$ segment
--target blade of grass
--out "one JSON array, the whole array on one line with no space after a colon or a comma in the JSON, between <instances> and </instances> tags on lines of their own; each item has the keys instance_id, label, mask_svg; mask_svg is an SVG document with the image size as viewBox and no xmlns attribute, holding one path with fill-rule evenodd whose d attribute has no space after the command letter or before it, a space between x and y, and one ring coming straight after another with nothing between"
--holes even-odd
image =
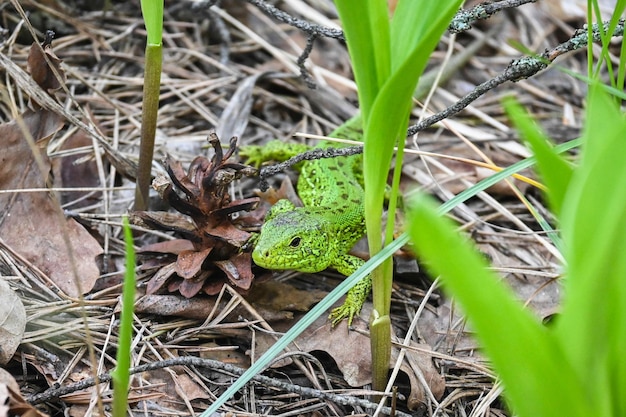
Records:
<instances>
[{"instance_id":1,"label":"blade of grass","mask_svg":"<svg viewBox=\"0 0 626 417\"><path fill-rule=\"evenodd\" d=\"M389 23L387 2L380 0L363 1L355 0L340 0L336 2L348 45L359 93L359 101L364 123L364 150L363 165L365 193L365 219L371 256L375 255L383 248L381 239L383 200L384 191L393 153L393 145L403 137L412 104L412 93L431 53L461 2L457 0L440 1L435 8L431 3L408 0L399 0L394 15ZM373 328L377 326L391 326L388 317L390 306L392 274L392 265L390 259L372 273L374 308L374 318L370 324L373 329L372 347L373 359L373 384L375 389L383 389L386 384L387 365L390 352L390 341L376 340L379 335L390 335L390 328ZM354 13L360 8L363 13Z\"/></svg>"},{"instance_id":2,"label":"blade of grass","mask_svg":"<svg viewBox=\"0 0 626 417\"><path fill-rule=\"evenodd\" d=\"M511 290L501 283L496 275L487 270L484 258L474 251L469 243L457 233L451 221L439 215L434 205L423 195L412 201L409 212L409 232L418 252L434 275L440 275L445 288L450 291L466 313L485 351L502 380L514 411L521 416L535 417L564 415L573 416L588 416L591 412L581 380L569 362L565 360L561 347L553 336L515 297Z\"/></svg>"},{"instance_id":3,"label":"blade of grass","mask_svg":"<svg viewBox=\"0 0 626 417\"><path fill-rule=\"evenodd\" d=\"M598 86L594 86L590 94L581 164L574 176L564 204L563 214L561 219L567 268L566 295L562 314L557 323L560 339L571 362L576 364L579 375L584 376L588 389L592 396L598 399L599 415L624 415L625 409L624 400L626 393L626 368L623 363L623 353L626 346L626 287L623 280L626 275L626 192L620 184L626 184L626 165L624 159L626 144L623 139L623 133L626 129L626 119L615 102L604 93Z\"/></svg>"},{"instance_id":4,"label":"blade of grass","mask_svg":"<svg viewBox=\"0 0 626 417\"><path fill-rule=\"evenodd\" d=\"M352 64L355 80L358 86L359 100L359 106L363 121L369 117L371 107L380 85L378 71L388 74L388 69L382 70L384 66L390 67L389 55L376 56L381 52L376 50L375 46L379 47L389 42L388 22L383 24L380 29L374 30L373 22L380 20L381 13L380 8L383 2L377 1L344 0L334 2L341 20Z\"/></svg>"},{"instance_id":5,"label":"blade of grass","mask_svg":"<svg viewBox=\"0 0 626 417\"><path fill-rule=\"evenodd\" d=\"M546 193L552 209L558 216L561 211L566 192L573 173L573 168L566 160L555 151L547 136L540 128L531 117L512 97L504 101L504 107L513 123L520 132L521 136L529 143L538 162L537 167L540 174L548 188L549 192Z\"/></svg>"},{"instance_id":6,"label":"blade of grass","mask_svg":"<svg viewBox=\"0 0 626 417\"><path fill-rule=\"evenodd\" d=\"M122 307L120 315L120 323L119 336L116 358L117 363L115 368L111 373L114 391L113 396L113 417L122 417L127 415L128 394L130 377L129 371L130 367L131 346L132 340L132 327L135 296L135 253L132 233L129 225L128 216L123 216L123 227L126 255L126 269L124 278L122 298Z\"/></svg>"}]
</instances>

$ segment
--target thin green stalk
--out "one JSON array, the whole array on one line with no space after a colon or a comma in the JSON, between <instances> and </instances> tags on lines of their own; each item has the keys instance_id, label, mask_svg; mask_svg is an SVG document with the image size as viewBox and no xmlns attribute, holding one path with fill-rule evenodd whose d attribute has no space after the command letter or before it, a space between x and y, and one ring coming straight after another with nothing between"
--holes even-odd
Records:
<instances>
[{"instance_id":1,"label":"thin green stalk","mask_svg":"<svg viewBox=\"0 0 626 417\"><path fill-rule=\"evenodd\" d=\"M157 121L162 63L163 1L164 0L141 0L141 7L147 33L147 40L145 57L144 81L142 115L141 137L138 169L136 181L135 199L134 210L144 210L148 208L151 172Z\"/></svg>"},{"instance_id":2,"label":"thin green stalk","mask_svg":"<svg viewBox=\"0 0 626 417\"><path fill-rule=\"evenodd\" d=\"M388 359L391 354L391 321L389 316L392 287L393 265L392 259L390 256L376 271L381 274L375 279L379 279L377 290L373 292L373 302L374 308L370 323L372 358L372 380L376 381L374 386L386 386L388 374ZM404 141L398 141L398 148L396 159L388 209L388 216L386 228L384 245L387 246L393 242L395 226L395 214L400 196L399 187L404 149Z\"/></svg>"},{"instance_id":3,"label":"thin green stalk","mask_svg":"<svg viewBox=\"0 0 626 417\"><path fill-rule=\"evenodd\" d=\"M151 179L151 168L154 150L154 146L157 122L160 90L160 83L162 64L162 45L152 45L148 44L146 47L146 60L144 76L143 104L142 113L141 138L139 156L139 162L135 194L134 210L145 210L148 208L149 190Z\"/></svg>"},{"instance_id":4,"label":"thin green stalk","mask_svg":"<svg viewBox=\"0 0 626 417\"><path fill-rule=\"evenodd\" d=\"M132 328L134 304L135 292L135 256L132 233L128 221L128 217L123 216L123 225L126 255L126 268L123 286L122 301L122 308L120 316L120 325L118 346L116 359L117 363L116 367L111 373L114 391L113 394L113 417L123 417L127 415L127 408L130 373L129 375L132 338Z\"/></svg>"}]
</instances>

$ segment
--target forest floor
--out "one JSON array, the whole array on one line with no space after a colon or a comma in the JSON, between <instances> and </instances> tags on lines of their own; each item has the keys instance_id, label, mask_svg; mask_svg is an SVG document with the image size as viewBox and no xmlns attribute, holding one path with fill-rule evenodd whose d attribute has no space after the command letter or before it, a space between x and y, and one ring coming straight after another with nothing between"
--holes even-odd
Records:
<instances>
[{"instance_id":1,"label":"forest floor","mask_svg":"<svg viewBox=\"0 0 626 417\"><path fill-rule=\"evenodd\" d=\"M114 368L125 252L121 217L131 212L139 258L132 366L154 366L133 376L129 408L137 416L198 415L235 380L238 371L247 367L343 278L332 270L314 274L266 271L250 264L249 253L239 256L236 251L205 262L206 255L182 273L180 254L199 253L187 240L199 231L153 192L149 213L132 213L135 168L139 146L145 33L138 2L29 1L17 0L0 4L0 141L0 273L9 286L2 290L3 306L24 305L24 317L7 319L27 323L18 334L0 325L0 350L18 349L3 367L17 383L10 397L24 406L19 415L81 416L110 414L111 382L85 387L74 385L97 375L106 376ZM276 139L316 143L293 133L325 135L357 112L357 97L345 44L337 38L338 21L330 0L283 0L274 4L289 17L280 19L260 0L220 3L166 1L162 84L153 173L157 178L184 177L192 165L213 163L215 170L222 167L207 139L216 132L226 153L232 135L241 147ZM481 84L500 76L502 82L441 122L408 137L401 184L406 196L420 188L444 202L493 173L459 158L507 167L530 156L502 109L502 98L511 94L530 111L556 144L578 137L587 85L563 72L586 73L587 51L555 52L584 25L583 1L531 3L507 9L459 34L445 34L421 81L410 125L450 107ZM397 414L458 416L509 415L494 377L460 311L406 251L396 255L391 319L396 343L412 340L397 377ZM350 331L344 323L332 329L324 315L263 374L269 380L248 385L225 408L238 416L259 414L329 416L371 414L368 316L372 306L368 303ZM553 221L539 189L517 178L497 184L460 205L450 213L521 300L541 318L547 320L559 310L561 262L559 252L541 230L528 205ZM211 227L241 245L260 225L270 202L292 194L287 185L297 175L292 171L269 179L278 191L262 194L260 208L237 217L218 218ZM50 50L63 62L57 66L67 79L60 89L35 84L25 72L46 61L29 57L32 43L44 41L46 29L56 32ZM512 61L546 51L557 60L545 70L519 80L503 77ZM257 200L259 178L245 175L222 190L245 209ZM47 154L35 159L25 129ZM310 55L303 53L312 33L317 33ZM37 403L38 411L26 414L28 403ZM530 169L521 174L537 178ZM303 395L298 387L313 389ZM354 252L367 253L359 244Z\"/></svg>"}]
</instances>

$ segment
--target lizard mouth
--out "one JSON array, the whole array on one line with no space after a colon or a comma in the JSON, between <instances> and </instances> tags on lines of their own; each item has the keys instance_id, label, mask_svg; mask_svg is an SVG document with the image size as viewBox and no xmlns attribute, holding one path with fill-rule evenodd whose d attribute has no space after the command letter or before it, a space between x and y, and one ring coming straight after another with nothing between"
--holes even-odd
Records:
<instances>
[{"instance_id":1,"label":"lizard mouth","mask_svg":"<svg viewBox=\"0 0 626 417\"><path fill-rule=\"evenodd\" d=\"M274 253L271 249L261 249L257 247L252 253L252 258L255 264L263 268L277 270L294 270L302 272L314 273L326 269L324 266L320 268L319 263L314 261L318 259L310 259L306 257L303 258L301 253L290 256L283 253L279 254Z\"/></svg>"},{"instance_id":2,"label":"lizard mouth","mask_svg":"<svg viewBox=\"0 0 626 417\"><path fill-rule=\"evenodd\" d=\"M252 253L253 261L259 266L266 268L271 268L275 269L276 267L272 261L275 258L270 255L269 250L260 250L256 247Z\"/></svg>"}]
</instances>

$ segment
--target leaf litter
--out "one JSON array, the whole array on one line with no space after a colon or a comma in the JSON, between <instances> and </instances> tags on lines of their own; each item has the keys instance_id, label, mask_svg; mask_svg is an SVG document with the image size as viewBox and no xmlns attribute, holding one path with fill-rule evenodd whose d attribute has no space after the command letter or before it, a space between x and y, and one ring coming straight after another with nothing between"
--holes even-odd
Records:
<instances>
[{"instance_id":1,"label":"leaf litter","mask_svg":"<svg viewBox=\"0 0 626 417\"><path fill-rule=\"evenodd\" d=\"M221 141L237 135L242 146L279 137L288 141L293 132L324 134L354 113L356 98L344 47L334 39L318 38L305 68L318 88L312 91L301 78L296 60L306 42L306 34L268 17L255 6L243 3L219 7L168 5L163 85L153 174L165 187L164 200L155 192L150 212L143 214L152 228L137 228L137 244L145 255L139 271L138 330L135 365L188 356L218 359L244 367L261 354L276 334L290 326L337 283L335 274L272 273L255 268L240 250L247 235L259 225L269 204L262 200L256 212L233 214L238 202L255 201L256 179L242 176L223 188L206 224L199 223L201 209L182 189L197 186L207 164L237 163L236 152L225 162L206 141L213 129L222 132ZM31 16L46 16L57 31L53 52L64 60L62 64L44 51L59 73L69 74L57 87L42 62L26 63L32 37L25 35L1 38L0 57L9 80L2 86L12 93L0 103L0 117L11 139L23 138L23 131L11 124L20 113L40 150L47 150L52 163L86 170L77 175L65 167L63 206L67 220L47 192L13 192L0 194L29 209L2 219L30 248L39 247L38 254L23 253L0 232L0 270L24 305L27 324L15 356L6 366L15 375L22 375L22 363L45 380L37 389L83 381L112 369L117 327L115 320L123 268L123 244L120 238L120 217L131 207L133 162L137 155L144 39L138 6L129 4L110 13L51 2L62 14L43 4L23 1ZM402 362L399 385L401 409L464 415L488 407L493 415L506 414L493 383L493 377L454 302L438 290L429 291L432 281L416 268L402 269L398 258L391 314L397 339L411 338L411 357ZM473 111L452 117L449 128L438 127L420 133L414 144L419 150L480 160L484 157L504 166L523 158L525 150L503 122L499 99L513 89L558 140L577 134L582 86L550 68L539 76L495 90L475 102ZM489 190L452 212L519 296L542 318L558 312L560 265L557 252L535 231L539 229L508 184ZM346 329L331 331L323 320L300 339L302 353L264 373L278 381L287 379L307 388L323 386L360 397L368 377L369 343L366 326L348 333ZM132 410L149 410L152 415L188 415L203 409L232 379L219 371L179 366L135 375L130 397ZM494 75L520 54L492 38L435 92L428 107L435 111L445 108L475 85ZM403 184L408 193L417 183L444 200L479 180L484 173L474 167L428 156L406 157ZM515 17L481 23L473 30L478 39L499 24L500 39L512 38L539 50L556 45L568 32L568 23L551 27L541 4L514 11ZM308 399L250 384L241 399L231 401L232 410L278 413L297 411L330 415L369 412L358 405L341 406L318 399ZM41 167L34 163L32 147L22 144L1 154L0 177L4 190L46 189L50 161ZM68 237L78 252L92 239L98 244L86 255L74 254L75 262L96 266L95 273L79 273L82 294L77 291L67 258L56 258L51 265L34 260L44 246L33 243L35 238L50 239L50 233ZM92 399L109 397L111 387L105 384L48 402L47 413L55 414L62 403L71 416L95 413ZM334 25L333 15L301 12L308 4L296 1L277 5L301 19L328 26ZM26 89L24 82L8 63L45 69L40 92ZM70 204L82 191L65 191L74 185L89 190L90 204ZM539 210L545 211L537 191L516 182ZM458 53L479 40L460 34L456 39ZM76 150L67 150L77 127L85 135ZM29 232L22 220L39 211L43 212ZM64 106L62 119L49 101L51 92ZM17 22L15 9L7 6L0 11L9 22ZM291 193L285 188L264 198L272 202ZM446 60L442 49L433 56L433 70ZM39 98L28 111L21 94ZM576 68L581 62L574 56L559 62ZM290 172L276 178L275 186L289 183ZM50 241L56 250L66 247L64 238ZM66 230L71 222L84 231L79 235ZM96 362L90 361L87 347L96 347ZM405 333L414 319L418 324L414 334ZM65 271L64 280L54 280L54 271ZM536 36L537 21L549 29ZM28 399L28 386L19 386Z\"/></svg>"},{"instance_id":2,"label":"leaf litter","mask_svg":"<svg viewBox=\"0 0 626 417\"><path fill-rule=\"evenodd\" d=\"M47 192L51 166L45 150L51 137L63 127L63 120L57 115L40 107L37 103L32 102L33 109L26 110L13 121L0 125L0 134L4 149L0 174L0 189L14 192L0 194L0 206L4 208L0 222L0 233L5 243L27 259L48 276L51 282L70 297L76 297L91 290L100 274L95 258L103 252L101 246L75 219L65 219L55 196ZM61 71L60 62L50 51L50 43L43 42L44 54L38 44L32 44L28 58L28 66L35 81L41 88L50 93L60 88L60 82L46 62L46 55L59 73ZM37 189L41 191L21 193L22 189Z\"/></svg>"}]
</instances>

